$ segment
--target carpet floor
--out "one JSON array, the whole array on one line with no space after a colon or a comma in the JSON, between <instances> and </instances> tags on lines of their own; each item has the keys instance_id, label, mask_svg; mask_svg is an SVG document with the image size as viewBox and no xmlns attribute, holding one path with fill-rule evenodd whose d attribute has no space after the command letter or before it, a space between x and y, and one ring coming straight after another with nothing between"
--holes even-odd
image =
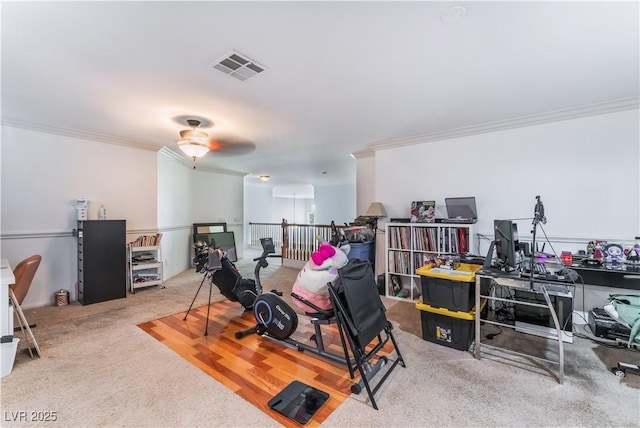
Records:
<instances>
[{"instance_id":1,"label":"carpet floor","mask_svg":"<svg viewBox=\"0 0 640 428\"><path fill-rule=\"evenodd\" d=\"M33 308L25 311L42 351L42 358L31 359L26 351L25 341L21 340L12 373L1 379L2 427L51 426L56 427L276 427L280 423L140 329L139 324L187 311L202 277L190 269L166 281L166 289L143 289L122 299L85 306L74 303L66 306ZM612 350L581 338L565 348L565 382L561 385L546 371L532 369L521 361L485 355L478 361L469 353L421 340L415 305L383 298L395 327L394 332L408 367L395 370L376 395L379 411L373 409L363 394L349 396L321 424L327 427L458 427L462 426L539 427L640 427L640 391L637 387L640 376L629 375L621 379L611 374L603 356ZM264 289L291 287L298 271L274 264L263 271ZM245 277L253 277L253 264L249 257L237 264ZM44 423L36 418L46 412L56 412L56 420ZM207 303L206 293L202 293L193 307L201 307ZM639 354L626 351L624 360L634 362ZM216 292L211 301L225 300Z\"/></svg>"}]
</instances>

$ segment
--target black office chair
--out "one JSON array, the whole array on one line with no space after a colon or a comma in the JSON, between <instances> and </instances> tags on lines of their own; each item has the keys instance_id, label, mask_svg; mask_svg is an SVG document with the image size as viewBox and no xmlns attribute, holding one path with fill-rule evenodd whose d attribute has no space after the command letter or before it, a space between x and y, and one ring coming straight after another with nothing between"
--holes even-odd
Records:
<instances>
[{"instance_id":1,"label":"black office chair","mask_svg":"<svg viewBox=\"0 0 640 428\"><path fill-rule=\"evenodd\" d=\"M352 393L359 393L364 385L374 409L378 410L374 395L392 371L397 365L406 366L392 332L392 324L386 319L385 308L380 298L376 282L370 262L351 259L344 267L338 270L338 277L334 283L329 285L329 294L334 307L338 327L341 337L346 339L353 355L353 361L349 356L345 347L345 355L351 379L355 379L355 368L359 371L361 379L351 387ZM396 357L372 390L368 382L379 372L381 368L389 363L389 358L385 356L378 357L377 361L373 363L378 353L390 340L393 344Z\"/></svg>"}]
</instances>

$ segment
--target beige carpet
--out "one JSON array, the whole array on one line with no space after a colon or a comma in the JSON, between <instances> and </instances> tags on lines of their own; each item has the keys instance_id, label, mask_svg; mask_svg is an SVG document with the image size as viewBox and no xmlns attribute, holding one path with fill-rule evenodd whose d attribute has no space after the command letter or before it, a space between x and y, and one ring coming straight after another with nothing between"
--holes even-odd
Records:
<instances>
[{"instance_id":1,"label":"beige carpet","mask_svg":"<svg viewBox=\"0 0 640 428\"><path fill-rule=\"evenodd\" d=\"M43 353L43 358L31 360L21 342L13 372L1 380L2 426L126 427L212 427L279 426L275 421L138 328L137 324L186 310L190 304L201 277L190 270L167 281L165 289L140 290L127 298L87 306L45 307L25 311L29 321L38 325L34 331ZM582 338L566 348L566 380L562 386L546 371L513 363L510 359L486 356L478 361L469 353L427 342L399 327L408 321L399 320L397 314L413 315L410 308L395 311L389 302L389 315L397 327L395 333L408 368L397 368L376 395L380 411L373 410L363 395L352 395L323 422L324 427L452 426L520 426L640 427L640 392L630 385L638 377L616 378L598 356L603 349ZM291 284L296 272L273 264L265 273L265 289ZM44 424L31 418L30 412L56 412L57 421ZM238 264L245 276L252 276L253 264L249 261ZM206 292L197 299L196 305L206 304ZM26 412L25 421L11 419ZM223 299L216 293L215 300Z\"/></svg>"}]
</instances>

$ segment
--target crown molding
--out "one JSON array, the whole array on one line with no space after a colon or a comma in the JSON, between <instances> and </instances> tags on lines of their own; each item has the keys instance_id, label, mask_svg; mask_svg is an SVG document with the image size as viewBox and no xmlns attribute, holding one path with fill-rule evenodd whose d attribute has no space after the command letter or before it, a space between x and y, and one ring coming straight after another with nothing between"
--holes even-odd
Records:
<instances>
[{"instance_id":1,"label":"crown molding","mask_svg":"<svg viewBox=\"0 0 640 428\"><path fill-rule=\"evenodd\" d=\"M110 135L81 130L44 125L10 118L2 117L2 126L12 127L57 135L88 140L103 143L118 145L158 152L188 167L193 167L193 162L165 146L160 147L151 143ZM228 170L221 168L198 165L197 170L215 173L238 176L244 176L249 173Z\"/></svg>"},{"instance_id":2,"label":"crown molding","mask_svg":"<svg viewBox=\"0 0 640 428\"><path fill-rule=\"evenodd\" d=\"M356 158L354 159L359 159L375 157L375 150L369 147L362 150L355 152L351 154Z\"/></svg>"},{"instance_id":3,"label":"crown molding","mask_svg":"<svg viewBox=\"0 0 640 428\"><path fill-rule=\"evenodd\" d=\"M88 131L41 124L10 118L2 117L2 126L12 127L51 134L94 141L104 143L130 147L152 151L159 151L159 145L132 139L105 134Z\"/></svg>"},{"instance_id":4,"label":"crown molding","mask_svg":"<svg viewBox=\"0 0 640 428\"><path fill-rule=\"evenodd\" d=\"M369 144L369 148L374 151L418 144L499 131L573 119L640 108L640 97L636 96L622 99L552 111L482 124L423 134L402 138L385 140Z\"/></svg>"}]
</instances>

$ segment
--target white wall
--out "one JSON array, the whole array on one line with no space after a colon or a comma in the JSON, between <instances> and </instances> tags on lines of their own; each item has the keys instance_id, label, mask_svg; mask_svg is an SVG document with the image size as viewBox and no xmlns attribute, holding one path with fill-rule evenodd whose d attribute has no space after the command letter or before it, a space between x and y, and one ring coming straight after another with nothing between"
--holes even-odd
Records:
<instances>
[{"instance_id":1,"label":"white wall","mask_svg":"<svg viewBox=\"0 0 640 428\"><path fill-rule=\"evenodd\" d=\"M194 254L192 231L193 223L226 222L228 231L234 232L238 256L243 257L243 215L242 211L243 195L243 175L222 174L197 169L197 163L195 170L187 164L171 155L166 155L161 152L158 156L158 230L163 233L162 244L163 258L165 262L164 278L167 279L191 267Z\"/></svg>"},{"instance_id":2,"label":"white wall","mask_svg":"<svg viewBox=\"0 0 640 428\"><path fill-rule=\"evenodd\" d=\"M344 183L346 184L326 185L318 185L314 186L315 220L315 224L330 224L332 220L338 225L352 222L356 216L356 187L354 183Z\"/></svg>"},{"instance_id":3,"label":"white wall","mask_svg":"<svg viewBox=\"0 0 640 428\"><path fill-rule=\"evenodd\" d=\"M243 188L242 176L221 174L196 170L179 158L151 151L2 126L1 169L1 228L0 255L13 265L33 254L42 254L42 262L23 305L27 308L53 304L55 292L61 289L69 290L71 299L76 301L77 265L77 242L71 231L76 227L75 200L79 197L90 199L89 219L97 219L97 209L104 203L108 219L126 219L127 243L144 234L164 233L161 245L165 263L164 278L168 279L190 267L193 254L191 231L194 222L228 222L228 230L235 232L239 256L242 256L243 223L242 214Z\"/></svg>"},{"instance_id":4,"label":"white wall","mask_svg":"<svg viewBox=\"0 0 640 428\"><path fill-rule=\"evenodd\" d=\"M313 197L276 196L272 194L272 187L263 185L245 185L244 211L247 227L249 222L260 223L280 223L284 218L290 223L306 224L308 220L307 214L315 211L315 224L328 224L334 219L338 225L344 222L351 222L355 216L355 208L356 186L354 182L337 185L313 185Z\"/></svg>"},{"instance_id":5,"label":"white wall","mask_svg":"<svg viewBox=\"0 0 640 428\"><path fill-rule=\"evenodd\" d=\"M357 216L365 214L371 202L380 201L376 198L375 175L375 156L360 157L356 161L356 180L357 184L356 207L356 214Z\"/></svg>"},{"instance_id":6,"label":"white wall","mask_svg":"<svg viewBox=\"0 0 640 428\"><path fill-rule=\"evenodd\" d=\"M276 212L274 199L272 196L272 186L267 183L251 184L247 184L247 179L245 178L243 207L244 217L244 230L247 232L244 237L244 247L250 246L250 235L249 223L280 223L283 219L278 217L273 213Z\"/></svg>"},{"instance_id":7,"label":"white wall","mask_svg":"<svg viewBox=\"0 0 640 428\"><path fill-rule=\"evenodd\" d=\"M1 229L0 254L14 266L29 255L42 254L42 261L23 306L30 307L51 304L55 301L53 294L61 289L69 290L71 299L76 299L77 265L77 243L71 232L76 226L75 200L80 196L90 199L89 219L96 219L99 206L104 203L108 219L123 219L127 220L128 240L135 239L139 230L156 230L156 212L157 198L156 193L157 169L155 152L2 126L1 154Z\"/></svg>"},{"instance_id":8,"label":"white wall","mask_svg":"<svg viewBox=\"0 0 640 428\"><path fill-rule=\"evenodd\" d=\"M314 202L314 198L286 197L278 197L274 196L272 204L272 222L279 223L285 218L289 224L299 223L297 224L307 224L307 215L312 209Z\"/></svg>"},{"instance_id":9,"label":"white wall","mask_svg":"<svg viewBox=\"0 0 640 428\"><path fill-rule=\"evenodd\" d=\"M364 215L367 211L371 202L382 202L384 204L377 195L375 183L376 175L375 162L376 160L373 154L357 158L357 169L356 173L357 181L357 193L356 197L357 203L357 215ZM375 245L375 261L374 268L376 274L381 274L385 272L385 239L384 228L376 230ZM389 219L387 214L387 220Z\"/></svg>"},{"instance_id":10,"label":"white wall","mask_svg":"<svg viewBox=\"0 0 640 428\"><path fill-rule=\"evenodd\" d=\"M640 235L640 182L639 178L640 143L638 110L633 110L453 139L378 151L376 155L376 197L384 203L389 217L408 217L410 203L414 200L436 200L437 206L444 207L444 198L451 196L475 196L478 208L477 232L492 236L492 220L528 218L518 223L520 235L526 235L531 226L536 194L542 196L548 221L544 228L549 236L617 240L627 240Z\"/></svg>"},{"instance_id":11,"label":"white wall","mask_svg":"<svg viewBox=\"0 0 640 428\"><path fill-rule=\"evenodd\" d=\"M282 219L279 219L273 215L273 203L272 190L271 186L265 185L256 185L244 184L244 217L247 222L262 223L278 222Z\"/></svg>"},{"instance_id":12,"label":"white wall","mask_svg":"<svg viewBox=\"0 0 640 428\"><path fill-rule=\"evenodd\" d=\"M157 215L159 232L163 234L161 245L164 264L163 277L167 279L183 271L191 264L192 254L192 221L193 215L192 200L194 196L192 189L193 174L191 168L187 168L183 163L159 151L158 156L158 177L157 186L158 198Z\"/></svg>"},{"instance_id":13,"label":"white wall","mask_svg":"<svg viewBox=\"0 0 640 428\"><path fill-rule=\"evenodd\" d=\"M443 207L445 196L476 196L479 218L474 231L489 237L493 236L493 219L525 219L517 222L521 240L530 239L536 195L540 195L544 203L547 224L538 229L538 242L545 241L543 230L555 245L555 251L583 249L585 240L602 239L612 242L630 243L640 232L640 122L638 109L503 131L376 151L375 158L376 199L384 204L389 217L381 221L382 229L390 217L408 217L410 203L414 200L435 200L439 207ZM625 291L620 289L585 286L584 309L600 306L609 293ZM583 292L578 287L574 304L582 309ZM488 241L482 241L478 254L486 254Z\"/></svg>"},{"instance_id":14,"label":"white wall","mask_svg":"<svg viewBox=\"0 0 640 428\"><path fill-rule=\"evenodd\" d=\"M227 230L234 233L238 258L242 258L244 245L243 208L244 193L243 182L243 175L231 175L196 170L193 170L192 187L193 223L222 222L227 222Z\"/></svg>"}]
</instances>

